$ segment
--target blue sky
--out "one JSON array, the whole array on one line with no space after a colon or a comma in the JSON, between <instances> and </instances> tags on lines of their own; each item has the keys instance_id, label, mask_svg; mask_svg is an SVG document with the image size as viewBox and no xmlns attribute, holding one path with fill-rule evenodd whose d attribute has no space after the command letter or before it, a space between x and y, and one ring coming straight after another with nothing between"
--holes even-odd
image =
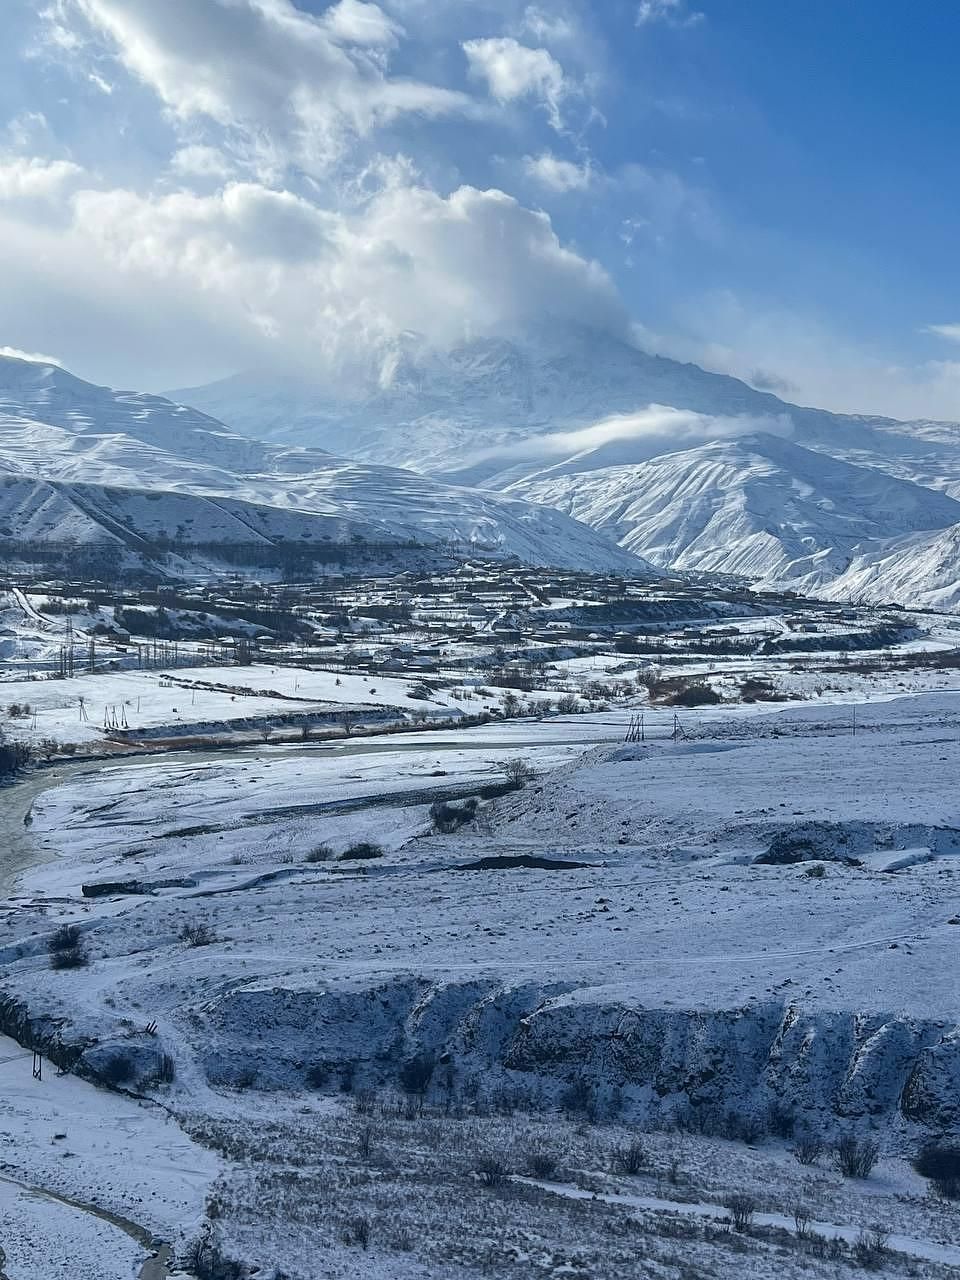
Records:
<instances>
[{"instance_id":1,"label":"blue sky","mask_svg":"<svg viewBox=\"0 0 960 1280\"><path fill-rule=\"evenodd\" d=\"M132 0L7 0L0 87L0 346L52 355L92 379L153 388L197 382L246 367L289 368L348 380L359 366L388 369L392 338L410 328L441 344L475 333L518 333L542 317L590 322L661 352L738 374L793 399L842 409L960 418L960 317L955 246L958 182L952 151L960 113L953 65L960 40L960 6L925 0L559 0Z\"/></svg>"}]
</instances>

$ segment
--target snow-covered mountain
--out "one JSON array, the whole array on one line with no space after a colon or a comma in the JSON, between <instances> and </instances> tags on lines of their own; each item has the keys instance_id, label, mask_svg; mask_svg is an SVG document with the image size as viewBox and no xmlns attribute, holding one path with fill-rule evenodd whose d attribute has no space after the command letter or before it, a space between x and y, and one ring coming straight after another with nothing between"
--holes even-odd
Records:
<instances>
[{"instance_id":1,"label":"snow-covered mountain","mask_svg":"<svg viewBox=\"0 0 960 1280\"><path fill-rule=\"evenodd\" d=\"M355 458L399 464L454 483L483 487L550 505L616 537L622 545L663 565L738 573L755 583L785 583L799 589L856 593L869 578L873 597L915 603L946 592L952 569L947 535L938 554L918 558L906 547L916 572L895 573L888 542L927 531L934 536L960 519L960 424L847 415L792 405L734 378L646 353L608 334L575 327L552 327L516 340L482 339L440 353L409 334L371 365L366 377L339 394L301 379L245 374L175 395L246 433L291 442L341 449Z\"/></svg>"},{"instance_id":2,"label":"snow-covered mountain","mask_svg":"<svg viewBox=\"0 0 960 1280\"><path fill-rule=\"evenodd\" d=\"M847 570L830 584L821 594L827 599L856 601L866 603L907 602L914 607L955 612L960 610L960 524L945 529L888 540L864 551L854 558Z\"/></svg>"},{"instance_id":3,"label":"snow-covered mountain","mask_svg":"<svg viewBox=\"0 0 960 1280\"><path fill-rule=\"evenodd\" d=\"M647 567L602 535L554 510L511 497L446 485L416 473L337 458L325 452L266 445L235 434L210 417L158 397L98 388L52 365L0 357L0 471L7 472L0 494L0 537L34 541L121 541L135 553L160 536L191 544L225 543L394 542L410 540L429 545L452 543L536 563L640 573Z\"/></svg>"},{"instance_id":4,"label":"snow-covered mountain","mask_svg":"<svg viewBox=\"0 0 960 1280\"><path fill-rule=\"evenodd\" d=\"M732 377L709 372L696 365L649 354L608 333L577 327L549 326L516 340L483 338L440 352L408 334L370 365L367 377L343 391L302 378L246 373L203 386L168 393L174 401L191 405L254 438L330 449L357 458L480 483L493 481L505 469L516 479L518 458L530 458L528 472L544 465L533 450L521 447L544 436L581 429L616 415L631 415L656 404L728 421L745 418L747 432L782 422L798 444L960 496L960 423L906 422L871 415L845 415L793 405ZM636 440L634 457L620 457L621 464L645 460L644 441ZM673 452L678 444L666 438L654 452Z\"/></svg>"},{"instance_id":5,"label":"snow-covered mountain","mask_svg":"<svg viewBox=\"0 0 960 1280\"><path fill-rule=\"evenodd\" d=\"M852 561L894 536L950 526L960 521L960 503L948 495L820 454L773 435L760 433L731 440L715 441L634 465L573 470L567 464L515 483L509 491L555 507L615 536L621 544L661 566L741 575L758 584L783 586L818 593L847 571Z\"/></svg>"}]
</instances>

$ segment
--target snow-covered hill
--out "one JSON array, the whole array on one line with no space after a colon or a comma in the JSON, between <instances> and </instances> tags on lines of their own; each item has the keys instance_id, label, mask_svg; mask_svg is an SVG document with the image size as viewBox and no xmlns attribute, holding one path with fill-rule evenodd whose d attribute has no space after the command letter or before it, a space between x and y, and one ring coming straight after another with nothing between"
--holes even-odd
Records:
<instances>
[{"instance_id":1,"label":"snow-covered hill","mask_svg":"<svg viewBox=\"0 0 960 1280\"><path fill-rule=\"evenodd\" d=\"M905 602L914 607L956 612L960 609L960 525L953 525L945 529L890 540L866 550L854 558L848 569L822 592L824 598L872 603Z\"/></svg>"},{"instance_id":2,"label":"snow-covered hill","mask_svg":"<svg viewBox=\"0 0 960 1280\"><path fill-rule=\"evenodd\" d=\"M921 530L941 530L960 521L960 503L944 494L820 454L770 434L758 433L665 455L637 465L572 471L569 463L514 484L509 491L549 504L617 537L621 544L662 566L742 575L754 582L821 593L860 555L869 555L881 540ZM913 597L915 584L905 578L897 583L901 595ZM891 590L883 599L898 598Z\"/></svg>"},{"instance_id":3,"label":"snow-covered hill","mask_svg":"<svg viewBox=\"0 0 960 1280\"><path fill-rule=\"evenodd\" d=\"M0 536L6 539L87 543L121 541L133 550L164 537L191 544L226 543L398 542L453 543L534 563L641 573L647 568L605 536L550 509L510 497L446 485L412 472L340 459L324 452L265 445L234 434L215 420L156 396L117 392L89 384L54 366L0 357L0 471L8 473L0 497Z\"/></svg>"}]
</instances>

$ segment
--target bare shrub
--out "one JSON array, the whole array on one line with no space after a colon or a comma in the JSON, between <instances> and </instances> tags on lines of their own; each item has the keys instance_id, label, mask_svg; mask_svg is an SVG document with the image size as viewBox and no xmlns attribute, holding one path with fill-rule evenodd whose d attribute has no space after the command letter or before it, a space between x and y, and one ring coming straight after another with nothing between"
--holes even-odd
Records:
<instances>
[{"instance_id":1,"label":"bare shrub","mask_svg":"<svg viewBox=\"0 0 960 1280\"><path fill-rule=\"evenodd\" d=\"M380 858L384 856L384 850L380 844L368 841L359 841L349 846L340 856L340 860L363 860Z\"/></svg>"},{"instance_id":2,"label":"bare shrub","mask_svg":"<svg viewBox=\"0 0 960 1280\"><path fill-rule=\"evenodd\" d=\"M436 801L430 808L430 816L434 831L440 834L450 834L455 832L462 826L475 820L477 814L478 802L477 798L470 797L460 806L444 801Z\"/></svg>"},{"instance_id":3,"label":"bare shrub","mask_svg":"<svg viewBox=\"0 0 960 1280\"><path fill-rule=\"evenodd\" d=\"M409 1059L402 1063L399 1074L399 1082L404 1092L421 1096L425 1095L429 1087L436 1065L436 1061L432 1056L423 1054Z\"/></svg>"},{"instance_id":4,"label":"bare shrub","mask_svg":"<svg viewBox=\"0 0 960 1280\"><path fill-rule=\"evenodd\" d=\"M77 947L80 943L81 933L79 927L74 924L62 924L55 931L47 943L49 951L65 950Z\"/></svg>"},{"instance_id":5,"label":"bare shrub","mask_svg":"<svg viewBox=\"0 0 960 1280\"><path fill-rule=\"evenodd\" d=\"M481 1186L489 1188L494 1188L502 1185L510 1174L505 1161L499 1154L490 1152L479 1154L475 1163L475 1170L477 1178Z\"/></svg>"},{"instance_id":6,"label":"bare shrub","mask_svg":"<svg viewBox=\"0 0 960 1280\"><path fill-rule=\"evenodd\" d=\"M50 967L54 970L61 970L82 968L87 966L90 960L84 948L79 945L74 947L51 952L50 957Z\"/></svg>"},{"instance_id":7,"label":"bare shrub","mask_svg":"<svg viewBox=\"0 0 960 1280\"><path fill-rule=\"evenodd\" d=\"M853 1134L845 1134L837 1142L833 1151L833 1158L835 1166L844 1177L862 1179L868 1178L879 1158L879 1144L873 1139L861 1139Z\"/></svg>"},{"instance_id":8,"label":"bare shrub","mask_svg":"<svg viewBox=\"0 0 960 1280\"><path fill-rule=\"evenodd\" d=\"M877 1270L882 1266L887 1252L889 1233L879 1223L861 1230L853 1247L854 1258L864 1269Z\"/></svg>"},{"instance_id":9,"label":"bare shrub","mask_svg":"<svg viewBox=\"0 0 960 1280\"><path fill-rule=\"evenodd\" d=\"M357 1246L364 1250L369 1248L371 1233L371 1225L369 1219L362 1215L356 1215L346 1223L343 1234L344 1244Z\"/></svg>"},{"instance_id":10,"label":"bare shrub","mask_svg":"<svg viewBox=\"0 0 960 1280\"><path fill-rule=\"evenodd\" d=\"M742 1192L736 1192L727 1196L723 1203L729 1214L735 1230L740 1233L747 1232L752 1222L756 1208L756 1202L750 1195Z\"/></svg>"},{"instance_id":11,"label":"bare shrub","mask_svg":"<svg viewBox=\"0 0 960 1280\"><path fill-rule=\"evenodd\" d=\"M535 768L526 761L520 758L498 762L498 767L509 784L519 790L538 776Z\"/></svg>"},{"instance_id":12,"label":"bare shrub","mask_svg":"<svg viewBox=\"0 0 960 1280\"><path fill-rule=\"evenodd\" d=\"M191 947L201 947L214 944L218 939L216 932L210 925L203 921L185 922L180 932L180 939L185 942Z\"/></svg>"},{"instance_id":13,"label":"bare shrub","mask_svg":"<svg viewBox=\"0 0 960 1280\"><path fill-rule=\"evenodd\" d=\"M304 858L307 863L313 864L332 860L334 856L333 850L328 843L321 843L314 848L308 851Z\"/></svg>"},{"instance_id":14,"label":"bare shrub","mask_svg":"<svg viewBox=\"0 0 960 1280\"><path fill-rule=\"evenodd\" d=\"M935 1189L943 1198L951 1200L960 1200L960 1144L952 1143L935 1142L926 1145L912 1162L915 1170L921 1175L930 1179Z\"/></svg>"},{"instance_id":15,"label":"bare shrub","mask_svg":"<svg viewBox=\"0 0 960 1280\"><path fill-rule=\"evenodd\" d=\"M804 1133L799 1136L791 1149L791 1153L800 1165L807 1166L814 1165L823 1151L823 1142L820 1136L814 1133Z\"/></svg>"},{"instance_id":16,"label":"bare shrub","mask_svg":"<svg viewBox=\"0 0 960 1280\"><path fill-rule=\"evenodd\" d=\"M555 1152L541 1146L537 1146L527 1156L524 1167L527 1176L544 1181L552 1181L556 1176L559 1165L559 1159Z\"/></svg>"},{"instance_id":17,"label":"bare shrub","mask_svg":"<svg viewBox=\"0 0 960 1280\"><path fill-rule=\"evenodd\" d=\"M645 1168L647 1161L646 1151L642 1142L637 1138L615 1148L611 1154L610 1164L613 1172L628 1176L635 1177Z\"/></svg>"},{"instance_id":18,"label":"bare shrub","mask_svg":"<svg viewBox=\"0 0 960 1280\"><path fill-rule=\"evenodd\" d=\"M62 924L53 934L47 944L51 969L58 970L76 969L86 966L89 962L88 956L84 947L78 926L71 924Z\"/></svg>"}]
</instances>

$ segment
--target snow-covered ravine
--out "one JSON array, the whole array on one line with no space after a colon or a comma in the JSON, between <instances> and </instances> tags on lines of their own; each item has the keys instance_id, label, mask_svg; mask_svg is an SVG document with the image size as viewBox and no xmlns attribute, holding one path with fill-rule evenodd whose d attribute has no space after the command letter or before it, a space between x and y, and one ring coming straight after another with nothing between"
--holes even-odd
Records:
<instances>
[{"instance_id":1,"label":"snow-covered ravine","mask_svg":"<svg viewBox=\"0 0 960 1280\"><path fill-rule=\"evenodd\" d=\"M301 1104L322 1119L340 1094L397 1090L408 1062L428 1061L427 1103L494 1106L508 1094L539 1115L568 1110L573 1094L593 1120L714 1132L761 1131L775 1105L798 1127L876 1135L889 1159L909 1157L926 1137L960 1130L960 987L954 965L960 930L960 834L951 782L960 759L960 696L943 694L872 703L853 712L844 705L683 713L687 741L669 741L672 711L649 714L649 743L622 746L628 712L326 745L160 756L63 767L4 792L8 827L30 807L32 824L13 847L21 865L32 845L41 862L21 875L0 923L0 1015L22 1044L41 1043L76 1074L155 1099L194 1133L210 1123L295 1115ZM462 796L501 780L504 760L528 758L543 776L482 808L480 821L443 836L429 833L430 799ZM163 1231L120 1195L99 1195L93 1178L65 1191L178 1240L196 1226L188 1213ZM89 965L52 970L47 945L57 925L76 924ZM84 897L80 886L121 880L153 891ZM338 860L356 841L377 841L382 857ZM190 945L183 928L207 930L203 946Z\"/></svg>"}]
</instances>

